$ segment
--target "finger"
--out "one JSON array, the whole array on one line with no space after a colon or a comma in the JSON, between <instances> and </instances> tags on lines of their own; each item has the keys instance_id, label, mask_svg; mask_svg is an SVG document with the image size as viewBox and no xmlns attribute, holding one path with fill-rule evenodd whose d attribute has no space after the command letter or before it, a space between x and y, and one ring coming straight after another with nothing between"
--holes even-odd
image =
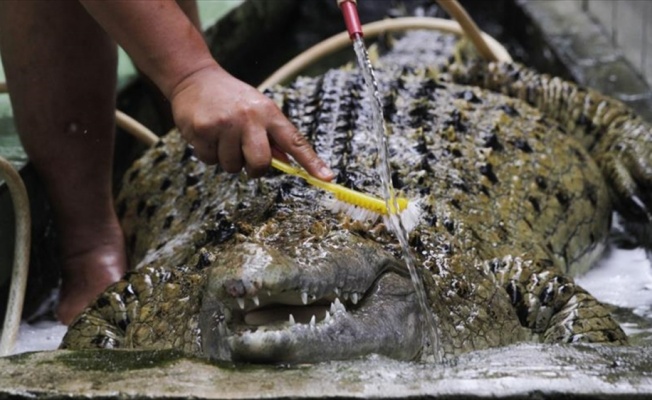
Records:
<instances>
[{"instance_id":1,"label":"finger","mask_svg":"<svg viewBox=\"0 0 652 400\"><path fill-rule=\"evenodd\" d=\"M282 161L286 163L290 163L290 159L285 152L284 152L278 148L278 146L273 143L270 143L272 157L278 160Z\"/></svg>"},{"instance_id":2,"label":"finger","mask_svg":"<svg viewBox=\"0 0 652 400\"><path fill-rule=\"evenodd\" d=\"M316 177L323 180L329 181L333 179L334 174L323 160L319 158L303 135L281 114L279 118L275 118L268 128L268 132L278 147L283 151L291 155L307 172Z\"/></svg>"},{"instance_id":3,"label":"finger","mask_svg":"<svg viewBox=\"0 0 652 400\"><path fill-rule=\"evenodd\" d=\"M255 178L264 175L270 165L272 152L271 151L266 131L262 127L252 128L242 137L242 152L245 162L245 166L248 176Z\"/></svg>"},{"instance_id":4,"label":"finger","mask_svg":"<svg viewBox=\"0 0 652 400\"><path fill-rule=\"evenodd\" d=\"M231 131L223 134L219 137L217 153L219 160L219 162L224 171L231 173L235 173L240 172L243 166L243 159L240 136L238 132Z\"/></svg>"}]
</instances>

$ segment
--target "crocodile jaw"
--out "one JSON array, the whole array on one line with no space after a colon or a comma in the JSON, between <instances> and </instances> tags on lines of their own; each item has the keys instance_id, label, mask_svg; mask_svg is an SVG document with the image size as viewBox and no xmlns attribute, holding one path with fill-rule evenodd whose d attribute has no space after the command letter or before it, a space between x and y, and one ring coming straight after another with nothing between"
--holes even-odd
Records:
<instances>
[{"instance_id":1,"label":"crocodile jaw","mask_svg":"<svg viewBox=\"0 0 652 400\"><path fill-rule=\"evenodd\" d=\"M318 362L324 360L356 358L374 353L408 361L417 357L423 345L423 338L418 305L411 282L406 278L393 273L383 273L357 305L349 301L344 304L337 297L329 306L311 305L290 307L293 313L307 315L314 313L314 317L291 317L295 320L257 325L246 324L248 319L273 319L272 313L288 313L287 307L263 307L267 316L252 316L248 318L223 302L213 303L213 307L204 307L200 320L202 335L202 346L204 354L214 359L252 362L293 363Z\"/></svg>"}]
</instances>

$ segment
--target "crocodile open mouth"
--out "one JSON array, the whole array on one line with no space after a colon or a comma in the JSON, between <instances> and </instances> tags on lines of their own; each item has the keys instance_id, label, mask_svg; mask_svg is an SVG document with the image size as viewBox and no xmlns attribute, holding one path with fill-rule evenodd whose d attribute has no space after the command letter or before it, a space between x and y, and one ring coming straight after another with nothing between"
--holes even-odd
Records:
<instances>
[{"instance_id":1,"label":"crocodile open mouth","mask_svg":"<svg viewBox=\"0 0 652 400\"><path fill-rule=\"evenodd\" d=\"M257 296L233 298L225 303L229 317L219 321L217 328L204 333L204 348L216 358L252 362L313 362L322 360L347 359L377 353L400 359L413 359L421 350L423 337L419 319L419 309L411 282L406 276L392 272L385 272L378 277L366 291L325 290L323 294L310 296L307 291L289 290L276 294L259 291Z\"/></svg>"},{"instance_id":2,"label":"crocodile open mouth","mask_svg":"<svg viewBox=\"0 0 652 400\"><path fill-rule=\"evenodd\" d=\"M279 294L264 294L248 299L240 298L236 299L237 307L233 307L232 321L233 327L238 326L242 330L254 331L258 329L273 330L286 329L298 324L306 324L312 326L322 322L327 323L338 314L354 310L361 304L363 296L356 292L342 294L340 290L324 295L318 299L304 292L286 292Z\"/></svg>"}]
</instances>

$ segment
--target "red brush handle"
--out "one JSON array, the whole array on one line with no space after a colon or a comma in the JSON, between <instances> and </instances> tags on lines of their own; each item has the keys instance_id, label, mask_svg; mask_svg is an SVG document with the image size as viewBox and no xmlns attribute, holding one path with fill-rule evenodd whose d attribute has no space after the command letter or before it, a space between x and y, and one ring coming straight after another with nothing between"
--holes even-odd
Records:
<instances>
[{"instance_id":1,"label":"red brush handle","mask_svg":"<svg viewBox=\"0 0 652 400\"><path fill-rule=\"evenodd\" d=\"M352 40L363 36L362 27L360 23L355 0L339 0L339 5L343 15L348 33Z\"/></svg>"}]
</instances>

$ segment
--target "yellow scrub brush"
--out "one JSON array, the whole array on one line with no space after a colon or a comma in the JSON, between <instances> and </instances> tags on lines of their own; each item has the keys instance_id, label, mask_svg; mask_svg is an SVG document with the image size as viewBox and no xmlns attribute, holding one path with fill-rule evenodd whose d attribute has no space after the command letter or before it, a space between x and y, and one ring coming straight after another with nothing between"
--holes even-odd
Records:
<instances>
[{"instance_id":1,"label":"yellow scrub brush","mask_svg":"<svg viewBox=\"0 0 652 400\"><path fill-rule=\"evenodd\" d=\"M332 193L337 201L333 201L327 204L327 207L334 212L344 212L352 218L356 220L364 221L368 220L375 221L378 217L389 218L393 213L399 217L404 228L409 232L419 223L422 211L418 201L411 201L401 197L397 198L398 212L389 212L385 201L381 199L367 194L361 193L337 184L320 180L310 175L305 170L290 165L276 159L272 158L271 166L283 172L302 178L311 185Z\"/></svg>"}]
</instances>

